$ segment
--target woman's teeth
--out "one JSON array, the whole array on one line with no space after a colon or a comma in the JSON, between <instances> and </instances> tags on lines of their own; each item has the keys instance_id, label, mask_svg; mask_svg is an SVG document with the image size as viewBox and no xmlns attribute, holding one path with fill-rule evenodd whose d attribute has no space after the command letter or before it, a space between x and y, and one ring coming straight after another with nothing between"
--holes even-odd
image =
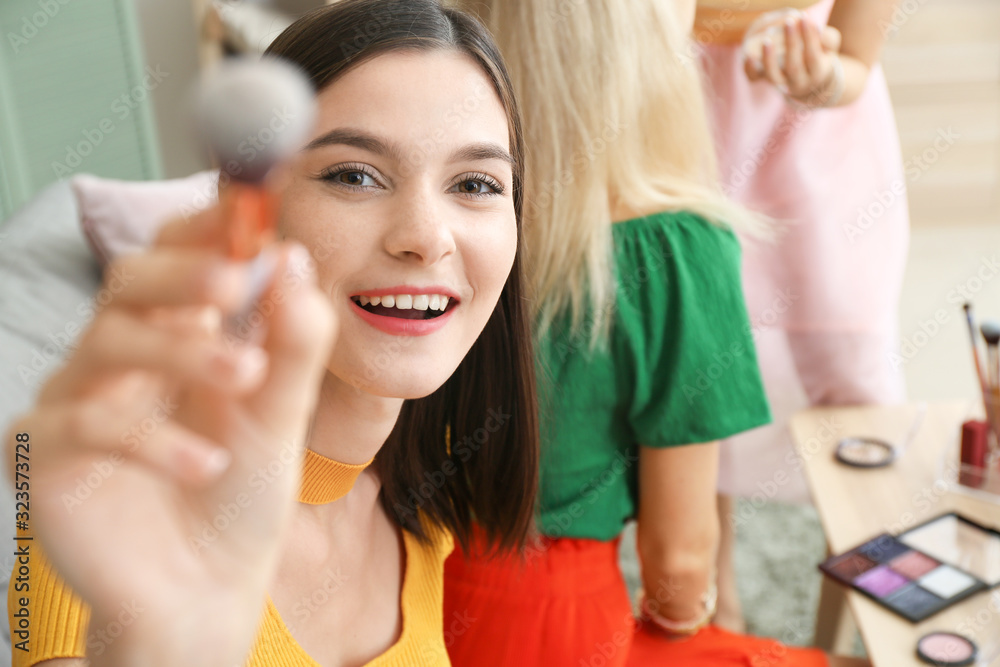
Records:
<instances>
[{"instance_id":1,"label":"woman's teeth","mask_svg":"<svg viewBox=\"0 0 1000 667\"><path fill-rule=\"evenodd\" d=\"M422 294L416 295L401 294L397 295L374 296L372 297L364 296L357 297L361 306L371 305L402 310L437 310L442 312L446 310L450 299L448 296L435 294Z\"/></svg>"}]
</instances>

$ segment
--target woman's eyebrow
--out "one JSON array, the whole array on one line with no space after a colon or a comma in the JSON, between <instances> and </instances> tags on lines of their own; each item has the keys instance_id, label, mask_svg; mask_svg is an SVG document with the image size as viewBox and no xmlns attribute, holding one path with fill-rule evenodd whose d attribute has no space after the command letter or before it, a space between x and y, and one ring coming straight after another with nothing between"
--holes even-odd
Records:
<instances>
[{"instance_id":1,"label":"woman's eyebrow","mask_svg":"<svg viewBox=\"0 0 1000 667\"><path fill-rule=\"evenodd\" d=\"M467 145L455 151L450 157L449 162L456 162L498 159L506 162L513 167L515 161L508 151L497 144L488 142Z\"/></svg>"},{"instance_id":2,"label":"woman's eyebrow","mask_svg":"<svg viewBox=\"0 0 1000 667\"><path fill-rule=\"evenodd\" d=\"M349 145L388 158L397 162L403 162L405 153L399 145L363 131L349 128L337 128L319 137L308 144L304 150L308 151L331 145ZM455 162L499 159L513 166L514 160L510 153L498 144L490 142L468 144L454 152L449 158L449 162Z\"/></svg>"},{"instance_id":3,"label":"woman's eyebrow","mask_svg":"<svg viewBox=\"0 0 1000 667\"><path fill-rule=\"evenodd\" d=\"M404 153L399 146L375 136L362 131L346 128L338 128L327 133L309 143L303 150L308 151L331 145L346 145L356 147L391 159L397 162L402 162Z\"/></svg>"}]
</instances>

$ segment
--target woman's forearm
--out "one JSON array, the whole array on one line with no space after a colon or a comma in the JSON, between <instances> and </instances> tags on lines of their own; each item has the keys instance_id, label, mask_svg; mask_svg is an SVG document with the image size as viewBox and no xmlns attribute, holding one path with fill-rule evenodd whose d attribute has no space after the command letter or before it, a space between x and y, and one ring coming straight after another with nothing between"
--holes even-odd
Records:
<instances>
[{"instance_id":1,"label":"woman's forearm","mask_svg":"<svg viewBox=\"0 0 1000 667\"><path fill-rule=\"evenodd\" d=\"M842 37L839 53L844 75L844 92L837 106L849 104L858 98L865 89L871 70L879 60L885 41L886 33L884 26L889 25L893 14L898 4L898 0L837 0L834 4L829 19L829 25L837 29Z\"/></svg>"},{"instance_id":2,"label":"woman's forearm","mask_svg":"<svg viewBox=\"0 0 1000 667\"><path fill-rule=\"evenodd\" d=\"M714 571L720 531L717 510L716 484L718 465L718 443L712 443L663 448L640 447L639 483L638 545L645 595L657 604L658 614L672 621L683 623L701 618L705 611L703 597L714 582Z\"/></svg>"},{"instance_id":3,"label":"woman's forearm","mask_svg":"<svg viewBox=\"0 0 1000 667\"><path fill-rule=\"evenodd\" d=\"M848 105L858 99L865 90L870 72L870 67L855 57L841 53L839 57L843 73L843 92L833 107Z\"/></svg>"},{"instance_id":4,"label":"woman's forearm","mask_svg":"<svg viewBox=\"0 0 1000 667\"><path fill-rule=\"evenodd\" d=\"M664 544L657 540L645 540L640 536L640 558L642 565L642 579L644 592L648 599L657 603L658 613L665 618L682 623L700 618L705 612L704 597L714 583L715 573L714 569L719 541L718 523L707 523L702 535L696 540L686 544Z\"/></svg>"}]
</instances>

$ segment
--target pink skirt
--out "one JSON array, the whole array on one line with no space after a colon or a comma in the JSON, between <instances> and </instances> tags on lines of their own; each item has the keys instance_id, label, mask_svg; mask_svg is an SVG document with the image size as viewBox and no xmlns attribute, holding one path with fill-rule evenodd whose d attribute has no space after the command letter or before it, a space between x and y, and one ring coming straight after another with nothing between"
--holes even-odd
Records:
<instances>
[{"instance_id":1,"label":"pink skirt","mask_svg":"<svg viewBox=\"0 0 1000 667\"><path fill-rule=\"evenodd\" d=\"M897 311L909 240L909 219L903 165L893 112L881 66L874 67L861 97L846 107L813 110L792 106L769 82L750 83L744 72L739 45L705 45L702 60L708 78L706 89L716 137L722 186L733 199L780 222L779 240L771 244L743 238L743 274L745 294L774 420L774 424L731 439L723 445L719 491L747 498L759 493L771 499L807 501L809 495L792 449L786 422L798 410L813 405L892 403L904 400L903 362L895 353L898 347ZM805 11L820 25L825 24L834 0L824 0Z\"/></svg>"}]
</instances>

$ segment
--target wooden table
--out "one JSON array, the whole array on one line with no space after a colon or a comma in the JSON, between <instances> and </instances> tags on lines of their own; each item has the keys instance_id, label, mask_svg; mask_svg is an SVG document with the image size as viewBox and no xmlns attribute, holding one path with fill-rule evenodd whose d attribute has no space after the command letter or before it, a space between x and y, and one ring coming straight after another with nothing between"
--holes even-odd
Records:
<instances>
[{"instance_id":1,"label":"wooden table","mask_svg":"<svg viewBox=\"0 0 1000 667\"><path fill-rule=\"evenodd\" d=\"M964 402L929 404L916 437L892 465L879 469L856 469L837 462L834 457L835 444L844 436L875 436L897 444L909 431L920 409L915 404L895 406L819 408L802 411L791 420L792 433L823 526L830 553L842 553L885 531L895 534L946 511L957 511L984 525L1000 529L1000 505L949 490L944 482L940 481L946 449L957 446L961 423L976 413L976 405ZM923 665L915 656L916 641L924 634L936 630L959 631L974 639L987 659L976 666L1000 665L1000 590L978 594L918 624L910 623L867 598L824 577L816 632L817 645L829 651L849 654L852 635L844 604L851 612L875 667L905 667Z\"/></svg>"}]
</instances>

